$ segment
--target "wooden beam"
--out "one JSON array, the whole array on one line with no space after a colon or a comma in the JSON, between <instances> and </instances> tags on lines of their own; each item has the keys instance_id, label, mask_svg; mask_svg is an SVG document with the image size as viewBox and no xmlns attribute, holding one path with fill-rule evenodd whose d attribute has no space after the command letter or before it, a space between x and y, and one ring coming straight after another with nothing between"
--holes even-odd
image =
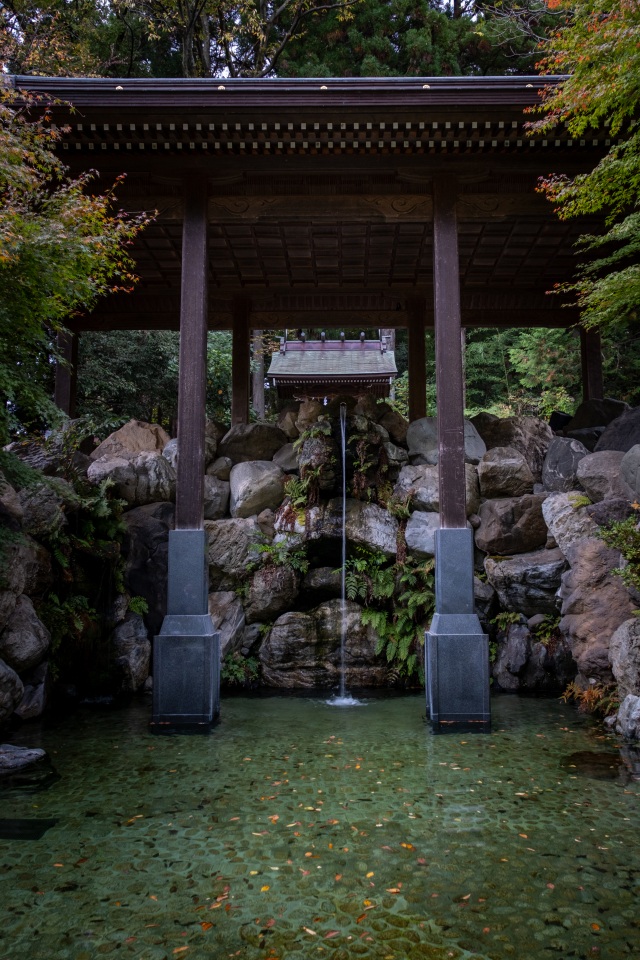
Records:
<instances>
[{"instance_id":1,"label":"wooden beam","mask_svg":"<svg viewBox=\"0 0 640 960\"><path fill-rule=\"evenodd\" d=\"M603 399L604 393L601 336L597 330L580 327L581 362L582 370L583 400L596 399Z\"/></svg>"},{"instance_id":2,"label":"wooden beam","mask_svg":"<svg viewBox=\"0 0 640 960\"><path fill-rule=\"evenodd\" d=\"M249 298L237 298L233 303L232 374L232 392L231 425L249 424L250 348L250 322L251 304Z\"/></svg>"},{"instance_id":3,"label":"wooden beam","mask_svg":"<svg viewBox=\"0 0 640 960\"><path fill-rule=\"evenodd\" d=\"M208 199L206 179L193 177L186 181L185 196L185 213L183 225L180 316L180 342L178 416L178 456L175 529L197 530L203 528L205 424L206 420L206 345L208 310L208 257L206 204Z\"/></svg>"},{"instance_id":4,"label":"wooden beam","mask_svg":"<svg viewBox=\"0 0 640 960\"><path fill-rule=\"evenodd\" d=\"M408 367L409 389L409 420L412 421L426 416L426 359L425 336L425 303L423 299L415 299L409 303L408 330Z\"/></svg>"},{"instance_id":5,"label":"wooden beam","mask_svg":"<svg viewBox=\"0 0 640 960\"><path fill-rule=\"evenodd\" d=\"M75 416L77 380L78 335L69 331L61 332L57 336L57 348L60 359L56 363L55 373L54 402L59 408L71 418Z\"/></svg>"},{"instance_id":6,"label":"wooden beam","mask_svg":"<svg viewBox=\"0 0 640 960\"><path fill-rule=\"evenodd\" d=\"M453 174L441 173L434 176L434 302L439 463L440 524L444 528L464 528L466 524L464 442L463 374L461 348L461 319L458 244L456 212L457 178Z\"/></svg>"}]
</instances>

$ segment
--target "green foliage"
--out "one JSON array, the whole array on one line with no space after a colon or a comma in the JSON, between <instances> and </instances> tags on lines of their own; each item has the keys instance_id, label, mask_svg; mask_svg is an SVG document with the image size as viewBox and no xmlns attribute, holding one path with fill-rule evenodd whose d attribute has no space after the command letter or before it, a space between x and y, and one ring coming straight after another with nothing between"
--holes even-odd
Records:
<instances>
[{"instance_id":1,"label":"green foliage","mask_svg":"<svg viewBox=\"0 0 640 960\"><path fill-rule=\"evenodd\" d=\"M545 616L543 621L533 628L532 634L536 642L540 642L546 647L552 649L560 638L559 630L560 616L558 615L549 614Z\"/></svg>"},{"instance_id":2,"label":"green foliage","mask_svg":"<svg viewBox=\"0 0 640 960\"><path fill-rule=\"evenodd\" d=\"M139 615L143 615L148 613L149 609L148 603L144 597L140 596L134 596L129 598L128 607L129 612Z\"/></svg>"},{"instance_id":3,"label":"green foliage","mask_svg":"<svg viewBox=\"0 0 640 960\"><path fill-rule=\"evenodd\" d=\"M345 572L345 591L348 599L361 601L364 605L361 615L363 625L373 627L377 635L376 654L383 655L399 676L408 679L422 674L422 664L419 652L424 642L424 632L435 605L433 561L391 563L380 553L359 548L355 556L347 560Z\"/></svg>"},{"instance_id":4,"label":"green foliage","mask_svg":"<svg viewBox=\"0 0 640 960\"><path fill-rule=\"evenodd\" d=\"M572 493L568 495L568 500L573 509L577 510L587 506L590 506L592 502L586 494Z\"/></svg>"},{"instance_id":5,"label":"green foliage","mask_svg":"<svg viewBox=\"0 0 640 960\"><path fill-rule=\"evenodd\" d=\"M605 543L609 547L620 551L625 562L625 566L614 570L616 574L620 575L626 586L640 592L640 519L637 511L635 515L630 517L623 521L617 521L606 527L602 527L598 532L600 537Z\"/></svg>"},{"instance_id":6,"label":"green foliage","mask_svg":"<svg viewBox=\"0 0 640 960\"><path fill-rule=\"evenodd\" d=\"M513 611L503 611L496 615L490 622L491 624L496 626L499 631L504 632L508 630L509 626L521 622L521 614Z\"/></svg>"},{"instance_id":7,"label":"green foliage","mask_svg":"<svg viewBox=\"0 0 640 960\"><path fill-rule=\"evenodd\" d=\"M260 664L255 658L247 657L243 657L241 653L237 651L232 653L228 653L223 660L221 668L221 681L223 685L234 687L249 687L254 685L259 678L260 672Z\"/></svg>"},{"instance_id":8,"label":"green foliage","mask_svg":"<svg viewBox=\"0 0 640 960\"><path fill-rule=\"evenodd\" d=\"M249 564L247 570L251 571L256 569L260 566L273 569L286 568L297 574L306 574L309 568L309 563L305 546L298 546L296 541L287 537L279 540L251 544L251 548L259 555L259 563Z\"/></svg>"},{"instance_id":9,"label":"green foliage","mask_svg":"<svg viewBox=\"0 0 640 960\"><path fill-rule=\"evenodd\" d=\"M633 0L553 0L552 6L566 14L566 21L545 41L542 67L545 72L566 75L560 84L547 90L541 109L546 115L531 125L534 132L550 132L560 123L565 123L571 135L579 139L607 125L612 143L609 151L590 172L571 177L557 174L548 177L541 186L562 219L591 214L604 214L608 229L600 236L584 235L580 243L588 258L577 282L562 288L573 292L582 311L582 321L585 325L613 328L638 321L640 300L640 216L637 211L640 200L640 127L637 120L640 103L640 49L636 40L640 29L640 6Z\"/></svg>"},{"instance_id":10,"label":"green foliage","mask_svg":"<svg viewBox=\"0 0 640 960\"><path fill-rule=\"evenodd\" d=\"M300 434L293 442L293 447L296 452L299 451L307 440L323 437L330 437L332 433L332 428L331 421L324 415L320 415L317 420L304 430Z\"/></svg>"}]
</instances>

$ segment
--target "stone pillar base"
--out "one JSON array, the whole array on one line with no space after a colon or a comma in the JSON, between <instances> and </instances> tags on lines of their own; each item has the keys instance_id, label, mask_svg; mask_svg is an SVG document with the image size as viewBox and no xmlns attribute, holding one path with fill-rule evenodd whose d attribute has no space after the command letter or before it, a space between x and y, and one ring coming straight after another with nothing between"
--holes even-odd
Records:
<instances>
[{"instance_id":1,"label":"stone pillar base","mask_svg":"<svg viewBox=\"0 0 640 960\"><path fill-rule=\"evenodd\" d=\"M473 582L473 532L466 528L446 528L436 531L436 611L425 640L425 672L427 695L427 706L434 732L465 729L485 731L490 730L489 677L489 661L488 638L484 633L474 609Z\"/></svg>"},{"instance_id":2,"label":"stone pillar base","mask_svg":"<svg viewBox=\"0 0 640 960\"><path fill-rule=\"evenodd\" d=\"M220 657L219 638L213 627L211 619L208 615L168 615L164 620L160 634L154 638L153 705L152 724L209 724L219 715Z\"/></svg>"}]
</instances>

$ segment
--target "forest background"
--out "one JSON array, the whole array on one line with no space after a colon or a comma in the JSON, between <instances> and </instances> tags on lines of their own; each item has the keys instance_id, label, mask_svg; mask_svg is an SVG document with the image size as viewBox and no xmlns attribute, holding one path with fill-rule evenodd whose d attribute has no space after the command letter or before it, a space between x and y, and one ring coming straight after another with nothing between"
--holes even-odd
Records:
<instances>
[{"instance_id":1,"label":"forest background","mask_svg":"<svg viewBox=\"0 0 640 960\"><path fill-rule=\"evenodd\" d=\"M640 102L640 5L632 0L493 0L280 0L44 0L6 0L0 12L0 55L5 73L129 77L250 76L408 76L527 74L537 72L572 74L549 97L531 124L545 130L564 120L576 134L605 123L619 139L591 174L569 181L550 172L541 185L561 217L601 212L604 233L582 239L584 265L573 289L587 322L602 331L606 394L640 404L640 266L640 151L637 121ZM50 401L56 334L73 311L90 309L98 296L133 282L134 265L126 257L126 242L145 225L112 213L111 197L91 198L89 182L71 183L53 156L55 137L45 118L34 123L6 89L3 94L0 169L0 386L5 402L0 410L0 440L52 424L56 416ZM556 409L571 413L581 398L580 346L576 330L466 330L467 412L523 413L547 416ZM178 334L163 332L84 334L80 340L78 413L111 429L131 417L173 425L177 400ZM231 334L209 334L208 367L208 416L228 420L231 388ZM282 331L263 331L254 342L256 408L261 412L262 363ZM405 332L398 330L396 404L406 413L407 349ZM435 413L434 336L427 332L428 413Z\"/></svg>"}]
</instances>

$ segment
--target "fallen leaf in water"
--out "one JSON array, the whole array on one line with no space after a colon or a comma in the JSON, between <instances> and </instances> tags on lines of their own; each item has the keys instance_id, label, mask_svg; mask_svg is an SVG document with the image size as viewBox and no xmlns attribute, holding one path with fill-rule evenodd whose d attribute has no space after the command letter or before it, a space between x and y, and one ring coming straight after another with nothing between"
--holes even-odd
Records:
<instances>
[{"instance_id":1,"label":"fallen leaf in water","mask_svg":"<svg viewBox=\"0 0 640 960\"><path fill-rule=\"evenodd\" d=\"M461 901L465 901L469 900L470 896L470 893L459 898Z\"/></svg>"},{"instance_id":2,"label":"fallen leaf in water","mask_svg":"<svg viewBox=\"0 0 640 960\"><path fill-rule=\"evenodd\" d=\"M361 923L367 917L367 913L363 913L356 919L356 923Z\"/></svg>"},{"instance_id":3,"label":"fallen leaf in water","mask_svg":"<svg viewBox=\"0 0 640 960\"><path fill-rule=\"evenodd\" d=\"M303 927L303 930L308 933L308 934L313 936L317 936L317 935L316 931L306 927Z\"/></svg>"},{"instance_id":4,"label":"fallen leaf in water","mask_svg":"<svg viewBox=\"0 0 640 960\"><path fill-rule=\"evenodd\" d=\"M427 862L425 858L417 858L416 863L417 863L421 865L425 865Z\"/></svg>"},{"instance_id":5,"label":"fallen leaf in water","mask_svg":"<svg viewBox=\"0 0 640 960\"><path fill-rule=\"evenodd\" d=\"M520 833L519 835L521 838L528 839L528 835L524 833Z\"/></svg>"},{"instance_id":6,"label":"fallen leaf in water","mask_svg":"<svg viewBox=\"0 0 640 960\"><path fill-rule=\"evenodd\" d=\"M489 933L490 931L490 927L484 927L482 931L484 933Z\"/></svg>"},{"instance_id":7,"label":"fallen leaf in water","mask_svg":"<svg viewBox=\"0 0 640 960\"><path fill-rule=\"evenodd\" d=\"M547 888L548 888L552 890L555 889L555 885L552 883L548 883L546 884Z\"/></svg>"},{"instance_id":8,"label":"fallen leaf in water","mask_svg":"<svg viewBox=\"0 0 640 960\"><path fill-rule=\"evenodd\" d=\"M591 926L591 930L595 932L595 931L599 931L601 929L599 924L595 923L592 923Z\"/></svg>"},{"instance_id":9,"label":"fallen leaf in water","mask_svg":"<svg viewBox=\"0 0 640 960\"><path fill-rule=\"evenodd\" d=\"M174 955L180 953L181 953L189 949L189 947L187 946L181 946L183 947L176 948L172 951Z\"/></svg>"},{"instance_id":10,"label":"fallen leaf in water","mask_svg":"<svg viewBox=\"0 0 640 960\"><path fill-rule=\"evenodd\" d=\"M236 816L237 817L234 817L230 818L229 822L237 821L241 818Z\"/></svg>"},{"instance_id":11,"label":"fallen leaf in water","mask_svg":"<svg viewBox=\"0 0 640 960\"><path fill-rule=\"evenodd\" d=\"M158 899L156 895L150 895L150 897L149 898L155 901Z\"/></svg>"},{"instance_id":12,"label":"fallen leaf in water","mask_svg":"<svg viewBox=\"0 0 640 960\"><path fill-rule=\"evenodd\" d=\"M213 927L215 925L211 922L205 921L201 921L200 925L203 931L207 931Z\"/></svg>"},{"instance_id":13,"label":"fallen leaf in water","mask_svg":"<svg viewBox=\"0 0 640 960\"><path fill-rule=\"evenodd\" d=\"M299 869L303 876L308 876L310 873L310 871L300 868Z\"/></svg>"},{"instance_id":14,"label":"fallen leaf in water","mask_svg":"<svg viewBox=\"0 0 640 960\"><path fill-rule=\"evenodd\" d=\"M391 888L387 888L386 892L393 894L396 894L400 892L399 888L397 887L393 887Z\"/></svg>"},{"instance_id":15,"label":"fallen leaf in water","mask_svg":"<svg viewBox=\"0 0 640 960\"><path fill-rule=\"evenodd\" d=\"M133 942L137 939L135 936L131 936L126 938L125 938L124 942L127 943Z\"/></svg>"},{"instance_id":16,"label":"fallen leaf in water","mask_svg":"<svg viewBox=\"0 0 640 960\"><path fill-rule=\"evenodd\" d=\"M339 881L341 880L343 875L341 874L336 874L335 877L335 881Z\"/></svg>"},{"instance_id":17,"label":"fallen leaf in water","mask_svg":"<svg viewBox=\"0 0 640 960\"><path fill-rule=\"evenodd\" d=\"M373 871L371 871L366 874L366 878L369 878L374 876L375 875Z\"/></svg>"},{"instance_id":18,"label":"fallen leaf in water","mask_svg":"<svg viewBox=\"0 0 640 960\"><path fill-rule=\"evenodd\" d=\"M334 930L332 930L327 933L324 938L329 939L339 935L340 931Z\"/></svg>"},{"instance_id":19,"label":"fallen leaf in water","mask_svg":"<svg viewBox=\"0 0 640 960\"><path fill-rule=\"evenodd\" d=\"M263 885L261 888L261 892L265 892L269 890L271 886L267 885Z\"/></svg>"},{"instance_id":20,"label":"fallen leaf in water","mask_svg":"<svg viewBox=\"0 0 640 960\"><path fill-rule=\"evenodd\" d=\"M272 918L267 921L266 920L265 927L268 928L272 928L275 924L276 923L275 919Z\"/></svg>"},{"instance_id":21,"label":"fallen leaf in water","mask_svg":"<svg viewBox=\"0 0 640 960\"><path fill-rule=\"evenodd\" d=\"M404 848L411 850L415 849L413 845L414 844L402 842L400 845Z\"/></svg>"}]
</instances>

